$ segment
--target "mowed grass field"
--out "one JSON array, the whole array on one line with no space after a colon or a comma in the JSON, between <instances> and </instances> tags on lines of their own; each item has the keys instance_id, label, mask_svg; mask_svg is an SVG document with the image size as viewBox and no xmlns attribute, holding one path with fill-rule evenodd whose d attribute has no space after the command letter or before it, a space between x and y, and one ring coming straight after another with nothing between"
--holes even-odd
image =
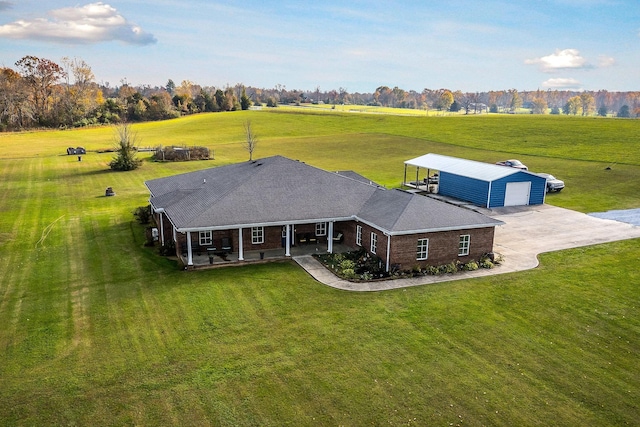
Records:
<instances>
[{"instance_id":1,"label":"mowed grass field","mask_svg":"<svg viewBox=\"0 0 640 427\"><path fill-rule=\"evenodd\" d=\"M205 145L215 150L215 160L185 163L144 163L139 170L119 174L107 169L112 154L95 152L113 146L112 128L0 134L0 418L1 425L397 425L636 425L640 416L640 320L636 314L640 303L640 248L638 239L542 255L540 267L532 271L379 293L347 293L318 284L292 262L186 273L144 245L143 227L134 222L130 211L148 203L144 180L248 159L241 145L243 120L250 118L260 139L255 157L282 154L328 170L352 169L392 188L403 180L403 161L430 151L491 162L516 156L533 170L551 172L567 182L566 191L548 196L548 203L588 212L640 207L640 121L557 117L407 117L349 114L306 114L265 111L200 115L170 121L135 125L142 145ZM66 147L83 145L90 151L82 160L64 155ZM106 186L114 187L117 197L103 197Z\"/></svg>"}]
</instances>

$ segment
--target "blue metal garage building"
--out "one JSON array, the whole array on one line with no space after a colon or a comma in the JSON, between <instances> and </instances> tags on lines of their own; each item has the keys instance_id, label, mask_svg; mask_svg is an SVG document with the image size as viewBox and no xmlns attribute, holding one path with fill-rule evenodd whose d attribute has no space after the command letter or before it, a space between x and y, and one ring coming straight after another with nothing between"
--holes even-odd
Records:
<instances>
[{"instance_id":1,"label":"blue metal garage building","mask_svg":"<svg viewBox=\"0 0 640 427\"><path fill-rule=\"evenodd\" d=\"M418 186L422 183L426 183L426 178L419 180L421 170L426 170L426 177L431 176L432 171L439 171L438 194L467 201L479 206L490 208L508 206L535 205L544 203L546 190L546 179L531 172L513 168L430 153L413 159L405 161L405 173L404 186ZM407 182L407 169L410 165L416 168L416 178L415 185Z\"/></svg>"}]
</instances>

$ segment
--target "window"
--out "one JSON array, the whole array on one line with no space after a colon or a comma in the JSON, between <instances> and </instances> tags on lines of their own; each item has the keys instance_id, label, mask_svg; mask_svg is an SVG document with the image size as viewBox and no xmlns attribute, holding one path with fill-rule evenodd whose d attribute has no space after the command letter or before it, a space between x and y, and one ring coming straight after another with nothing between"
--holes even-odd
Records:
<instances>
[{"instance_id":1,"label":"window","mask_svg":"<svg viewBox=\"0 0 640 427\"><path fill-rule=\"evenodd\" d=\"M460 235L459 246L459 251L458 255L461 256L469 255L470 239L470 235Z\"/></svg>"},{"instance_id":2,"label":"window","mask_svg":"<svg viewBox=\"0 0 640 427\"><path fill-rule=\"evenodd\" d=\"M252 227L252 244L260 244L264 243L264 227Z\"/></svg>"},{"instance_id":3,"label":"window","mask_svg":"<svg viewBox=\"0 0 640 427\"><path fill-rule=\"evenodd\" d=\"M372 232L371 235L371 248L370 246L371 253L376 254L377 246L377 234Z\"/></svg>"},{"instance_id":4,"label":"window","mask_svg":"<svg viewBox=\"0 0 640 427\"><path fill-rule=\"evenodd\" d=\"M324 223L316 223L316 233L315 231L316 236L325 236L326 234L326 223L322 222Z\"/></svg>"},{"instance_id":5,"label":"window","mask_svg":"<svg viewBox=\"0 0 640 427\"><path fill-rule=\"evenodd\" d=\"M356 245L361 246L362 246L362 227L358 225L357 224L356 231Z\"/></svg>"},{"instance_id":6,"label":"window","mask_svg":"<svg viewBox=\"0 0 640 427\"><path fill-rule=\"evenodd\" d=\"M425 239L418 239L417 246L417 260L426 260L428 257L428 247L429 239L423 238Z\"/></svg>"},{"instance_id":7,"label":"window","mask_svg":"<svg viewBox=\"0 0 640 427\"><path fill-rule=\"evenodd\" d=\"M201 231L199 234L199 243L202 247L203 246L211 245L213 240L212 237L212 231Z\"/></svg>"}]
</instances>

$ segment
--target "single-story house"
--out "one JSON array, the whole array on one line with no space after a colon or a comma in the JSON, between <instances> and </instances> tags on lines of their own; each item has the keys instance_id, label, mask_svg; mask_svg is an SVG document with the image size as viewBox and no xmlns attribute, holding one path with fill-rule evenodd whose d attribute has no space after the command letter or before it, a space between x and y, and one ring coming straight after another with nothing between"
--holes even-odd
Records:
<instances>
[{"instance_id":1,"label":"single-story house","mask_svg":"<svg viewBox=\"0 0 640 427\"><path fill-rule=\"evenodd\" d=\"M322 251L333 252L335 241L353 248L364 248L368 253L378 256L388 272L392 267L406 269L416 266L440 265L454 261L467 262L493 251L494 229L501 222L474 211L396 189L386 189L353 172L329 172L279 155L257 160L223 166L147 181L146 185L150 192L150 201L159 230L159 239L162 244L175 243L177 255L182 258L186 266L193 266L195 252L224 252L233 254L235 261L245 261L245 256L256 251L280 250L283 257L289 257L296 246L313 244Z\"/></svg>"},{"instance_id":2,"label":"single-story house","mask_svg":"<svg viewBox=\"0 0 640 427\"><path fill-rule=\"evenodd\" d=\"M413 159L405 161L405 170L404 185L407 185L407 167L412 166L416 168L416 177L420 176L420 170L426 170L427 177L431 175L431 171L439 171L437 192L443 195L470 202L478 206L489 208L508 206L517 206L543 204L545 200L546 188L546 179L532 172L514 168L453 157L430 153Z\"/></svg>"}]
</instances>

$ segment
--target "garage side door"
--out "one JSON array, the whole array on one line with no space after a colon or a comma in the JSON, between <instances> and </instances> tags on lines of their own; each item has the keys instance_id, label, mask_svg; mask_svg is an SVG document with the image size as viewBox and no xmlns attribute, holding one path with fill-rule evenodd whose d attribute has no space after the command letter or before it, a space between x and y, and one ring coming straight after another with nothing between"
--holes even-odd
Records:
<instances>
[{"instance_id":1,"label":"garage side door","mask_svg":"<svg viewBox=\"0 0 640 427\"><path fill-rule=\"evenodd\" d=\"M528 205L529 201L531 182L510 182L506 184L506 190L505 195L504 206L515 206Z\"/></svg>"}]
</instances>

